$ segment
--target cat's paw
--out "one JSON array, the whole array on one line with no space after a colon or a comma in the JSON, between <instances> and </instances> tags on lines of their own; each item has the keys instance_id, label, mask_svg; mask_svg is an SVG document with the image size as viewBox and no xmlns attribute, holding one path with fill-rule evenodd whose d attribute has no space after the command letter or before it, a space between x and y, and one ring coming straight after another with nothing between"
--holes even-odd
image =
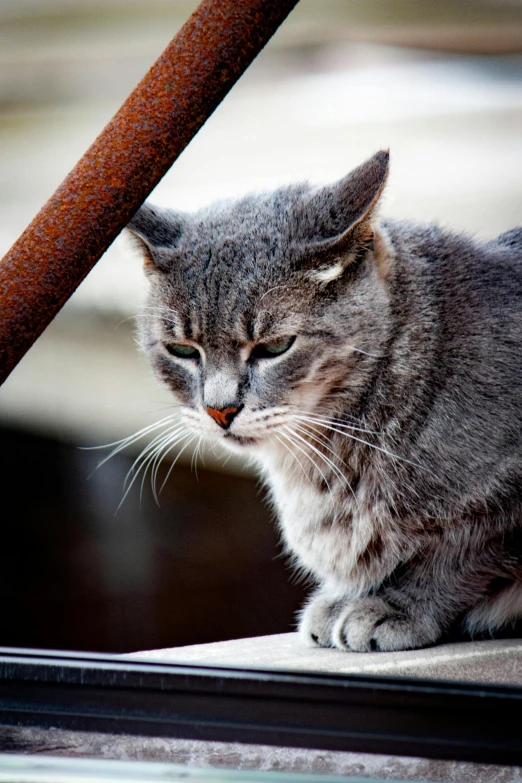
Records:
<instances>
[{"instance_id":1,"label":"cat's paw","mask_svg":"<svg viewBox=\"0 0 522 783\"><path fill-rule=\"evenodd\" d=\"M394 651L417 648L427 646L437 641L440 631L436 624L428 618L418 619L390 606L385 600L378 597L370 597L347 601L333 601L319 594L307 605L302 614L300 624L301 637L309 644L324 647L330 647L358 652L381 651Z\"/></svg>"}]
</instances>

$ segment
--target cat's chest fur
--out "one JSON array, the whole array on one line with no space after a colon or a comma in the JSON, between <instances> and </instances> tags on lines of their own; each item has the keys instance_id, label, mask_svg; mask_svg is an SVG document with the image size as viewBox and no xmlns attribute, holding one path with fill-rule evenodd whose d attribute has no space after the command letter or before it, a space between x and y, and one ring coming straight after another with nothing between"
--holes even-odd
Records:
<instances>
[{"instance_id":1,"label":"cat's chest fur","mask_svg":"<svg viewBox=\"0 0 522 783\"><path fill-rule=\"evenodd\" d=\"M352 495L337 483L328 489L315 486L301 470L290 469L284 455L274 451L259 455L264 477L269 487L287 548L296 557L298 566L316 575L333 589L337 588L345 595L350 584L355 594L365 587L360 583L363 576L359 567L359 561L374 536L375 520L378 515L377 509L370 509L365 501L365 483L360 481L356 494Z\"/></svg>"}]
</instances>

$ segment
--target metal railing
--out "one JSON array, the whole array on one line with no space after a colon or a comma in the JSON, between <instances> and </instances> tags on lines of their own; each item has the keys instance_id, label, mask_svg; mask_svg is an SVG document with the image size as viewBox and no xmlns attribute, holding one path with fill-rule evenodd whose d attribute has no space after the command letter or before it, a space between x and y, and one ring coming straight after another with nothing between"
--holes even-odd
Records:
<instances>
[{"instance_id":1,"label":"metal railing","mask_svg":"<svg viewBox=\"0 0 522 783\"><path fill-rule=\"evenodd\" d=\"M113 118L0 263L0 385L57 313L222 100L299 0L203 0L196 10Z\"/></svg>"}]
</instances>

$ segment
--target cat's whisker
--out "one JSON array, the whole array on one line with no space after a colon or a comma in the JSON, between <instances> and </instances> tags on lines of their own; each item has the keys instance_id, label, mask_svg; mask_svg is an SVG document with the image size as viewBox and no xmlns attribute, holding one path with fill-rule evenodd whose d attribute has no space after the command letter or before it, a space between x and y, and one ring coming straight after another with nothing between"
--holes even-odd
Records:
<instances>
[{"instance_id":1,"label":"cat's whisker","mask_svg":"<svg viewBox=\"0 0 522 783\"><path fill-rule=\"evenodd\" d=\"M350 345L346 345L347 348L349 348L354 351L370 357L373 358L379 359L380 358L385 358L387 354L374 354L363 350L354 346Z\"/></svg>"},{"instance_id":2,"label":"cat's whisker","mask_svg":"<svg viewBox=\"0 0 522 783\"><path fill-rule=\"evenodd\" d=\"M114 329L118 329L121 325L131 320L134 320L140 317L145 317L146 314L135 313L135 314L129 316L121 320L115 325Z\"/></svg>"},{"instance_id":3,"label":"cat's whisker","mask_svg":"<svg viewBox=\"0 0 522 783\"><path fill-rule=\"evenodd\" d=\"M151 473L151 484L155 501L159 505L158 493L156 489L157 483L157 478L160 467L167 453L183 440L189 433L184 427L182 431L178 434L173 434L169 440L166 443L159 446L157 451L157 455L153 463ZM146 471L145 472L142 481L142 489L144 482Z\"/></svg>"},{"instance_id":4,"label":"cat's whisker","mask_svg":"<svg viewBox=\"0 0 522 783\"><path fill-rule=\"evenodd\" d=\"M185 451L195 439L197 437L197 434L193 434L188 441L184 445L175 458L172 463L168 471L164 480L161 485L159 492L161 493L167 482L177 462L182 455ZM187 433L185 437L189 437L191 433Z\"/></svg>"},{"instance_id":5,"label":"cat's whisker","mask_svg":"<svg viewBox=\"0 0 522 783\"><path fill-rule=\"evenodd\" d=\"M157 472L164 456L164 455L169 448L172 442L170 438L163 440L145 461L143 464L143 472L140 487L140 504L142 501L146 477L150 467L150 480L153 497L157 505L159 505L159 501L156 489L156 484ZM180 438L184 437L181 434Z\"/></svg>"},{"instance_id":6,"label":"cat's whisker","mask_svg":"<svg viewBox=\"0 0 522 783\"><path fill-rule=\"evenodd\" d=\"M313 434L308 430L311 429L315 432L321 432L311 425L308 425L308 428L298 425L294 423L293 427L313 440L329 451L343 466L350 470L350 468L344 460L329 446L327 441L323 438ZM338 467L334 466L332 462L324 454L322 458L328 461L335 469L338 476L340 478L350 491L357 505L357 498L348 480Z\"/></svg>"},{"instance_id":7,"label":"cat's whisker","mask_svg":"<svg viewBox=\"0 0 522 783\"><path fill-rule=\"evenodd\" d=\"M263 294L260 298L258 302L258 306L260 304L263 299L271 293L275 291L281 289L288 288L291 286L285 285L278 285L271 288Z\"/></svg>"},{"instance_id":8,"label":"cat's whisker","mask_svg":"<svg viewBox=\"0 0 522 783\"><path fill-rule=\"evenodd\" d=\"M327 465L331 468L336 476L343 484L349 488L355 500L355 496L351 487L347 479L337 465L327 456L309 442L307 438L302 437L293 426L292 430L293 434L300 440L308 444L313 450L323 461ZM302 432L304 431L309 438L317 439L305 430L304 430L296 425ZM339 460L338 455L330 449L329 449ZM319 441L323 447L326 446L324 442Z\"/></svg>"},{"instance_id":9,"label":"cat's whisker","mask_svg":"<svg viewBox=\"0 0 522 783\"><path fill-rule=\"evenodd\" d=\"M335 432L378 451L387 455L395 459L403 462L419 469L423 469L423 466L405 458L380 446L378 446L353 435L338 428L338 426L335 427L323 422L317 421L315 422L317 423L333 432Z\"/></svg>"},{"instance_id":10,"label":"cat's whisker","mask_svg":"<svg viewBox=\"0 0 522 783\"><path fill-rule=\"evenodd\" d=\"M181 424L167 432L163 432L157 436L147 445L133 462L126 475L123 486L124 490L129 489L144 468L144 478L148 468L166 443L171 441L183 432L184 428ZM130 480L130 487L127 486Z\"/></svg>"},{"instance_id":11,"label":"cat's whisker","mask_svg":"<svg viewBox=\"0 0 522 783\"><path fill-rule=\"evenodd\" d=\"M332 417L323 416L315 413L311 414L295 413L293 415L297 418L307 419L321 425L326 423L330 423L342 428L346 428L350 430L367 434L380 434L380 432L348 424L346 424L343 420Z\"/></svg>"},{"instance_id":12,"label":"cat's whisker","mask_svg":"<svg viewBox=\"0 0 522 783\"><path fill-rule=\"evenodd\" d=\"M142 451L133 463L126 475L123 487L126 491L129 481L132 485L142 471L144 479L148 469L165 443L169 442L173 437L177 437L179 430L166 433L162 433L149 444Z\"/></svg>"},{"instance_id":13,"label":"cat's whisker","mask_svg":"<svg viewBox=\"0 0 522 783\"><path fill-rule=\"evenodd\" d=\"M154 467L151 476L151 481L154 498L158 504L158 496L155 490L155 480L154 469L161 461L169 450L183 440L185 434L179 429L174 432L170 432L155 439L155 443L151 444L145 449L142 452L132 465L128 472L124 482L125 493L118 507L118 510L124 501L135 482L143 471L142 479L140 489L140 502L142 499L145 479L149 468L153 463Z\"/></svg>"},{"instance_id":14,"label":"cat's whisker","mask_svg":"<svg viewBox=\"0 0 522 783\"><path fill-rule=\"evenodd\" d=\"M140 435L139 437L131 439L112 451L108 456L97 465L95 469L98 469L115 456L121 452L127 447L132 445L141 439L144 435ZM154 444L159 438L163 437L165 431L163 430L160 434L156 435L154 439L150 442L146 448L152 444ZM141 454L144 452L140 452L140 456Z\"/></svg>"},{"instance_id":15,"label":"cat's whisker","mask_svg":"<svg viewBox=\"0 0 522 783\"><path fill-rule=\"evenodd\" d=\"M118 447L99 463L98 467L104 464L109 459L117 453L146 435L170 421L173 421L176 415L172 413L171 415L144 427L131 435L116 441L98 446L79 447L83 450L93 450L104 449L114 447Z\"/></svg>"},{"instance_id":16,"label":"cat's whisker","mask_svg":"<svg viewBox=\"0 0 522 783\"><path fill-rule=\"evenodd\" d=\"M159 495L165 483L162 483L159 492L157 488L158 474L161 466L170 451L180 445L189 436L188 432L182 434L174 441L169 442L164 445L154 461L154 465L151 474L151 486L155 502L159 507ZM142 485L145 479L145 473L142 479Z\"/></svg>"},{"instance_id":17,"label":"cat's whisker","mask_svg":"<svg viewBox=\"0 0 522 783\"><path fill-rule=\"evenodd\" d=\"M154 314L165 315L173 315L176 313L172 309L166 306L153 307L149 305L141 305L138 309L142 311L147 311L142 314L152 313Z\"/></svg>"},{"instance_id":18,"label":"cat's whisker","mask_svg":"<svg viewBox=\"0 0 522 783\"><path fill-rule=\"evenodd\" d=\"M327 487L330 494L333 494L329 483L324 474L311 455L296 442L293 437L296 435L292 429L285 425L285 436L290 442L294 446L307 457L314 467L318 472L321 476ZM305 440L306 445L310 446L312 444L308 444Z\"/></svg>"},{"instance_id":19,"label":"cat's whisker","mask_svg":"<svg viewBox=\"0 0 522 783\"><path fill-rule=\"evenodd\" d=\"M268 419L274 419L278 416L283 416L287 415L289 410L290 406L286 405L282 405L277 407L271 407L267 410L266 408L258 411L253 411L249 418L249 422L253 424Z\"/></svg>"},{"instance_id":20,"label":"cat's whisker","mask_svg":"<svg viewBox=\"0 0 522 783\"><path fill-rule=\"evenodd\" d=\"M232 457L233 456L232 452L228 452L225 458L224 456L224 452L222 452L221 457L221 466L224 467L226 466Z\"/></svg>"},{"instance_id":21,"label":"cat's whisker","mask_svg":"<svg viewBox=\"0 0 522 783\"><path fill-rule=\"evenodd\" d=\"M293 460L297 462L308 482L313 487L310 477L299 459L294 453L289 446L283 440L284 434L281 438L277 433L274 433L274 436L281 445L285 448L292 458Z\"/></svg>"},{"instance_id":22,"label":"cat's whisker","mask_svg":"<svg viewBox=\"0 0 522 783\"><path fill-rule=\"evenodd\" d=\"M191 468L194 472L197 480L199 480L197 469L197 461L200 451L203 439L203 435L199 435L199 438L193 453L191 461Z\"/></svg>"},{"instance_id":23,"label":"cat's whisker","mask_svg":"<svg viewBox=\"0 0 522 783\"><path fill-rule=\"evenodd\" d=\"M127 473L123 483L123 488L124 492L115 512L117 514L131 490L141 471L145 462L143 459L143 451L133 464ZM134 468L141 460L142 463L133 475ZM140 494L140 501L141 499L141 492Z\"/></svg>"},{"instance_id":24,"label":"cat's whisker","mask_svg":"<svg viewBox=\"0 0 522 783\"><path fill-rule=\"evenodd\" d=\"M137 316L142 317L151 317L151 314L159 317L165 321L174 325L178 325L178 321L173 317L169 318L168 316L173 316L175 315L171 309L167 308L155 308L144 306L140 309L147 311L147 312L138 313Z\"/></svg>"},{"instance_id":25,"label":"cat's whisker","mask_svg":"<svg viewBox=\"0 0 522 783\"><path fill-rule=\"evenodd\" d=\"M151 412L160 413L166 411L174 411L171 415L153 423L130 435L118 441L98 446L79 446L80 450L100 450L121 444L124 449L129 441L131 441L128 445L132 445L132 439L136 438L138 440L146 435L149 428L152 431L157 428L168 419L174 421L180 417L178 412L183 406L177 403L172 403L166 404L159 401L147 408ZM121 425L136 419L142 417L143 413L135 413L125 417L117 422Z\"/></svg>"},{"instance_id":26,"label":"cat's whisker","mask_svg":"<svg viewBox=\"0 0 522 783\"><path fill-rule=\"evenodd\" d=\"M141 305L137 308L143 311L147 311L155 313L166 314L173 313L172 309L165 305L161 306L153 307L149 305Z\"/></svg>"},{"instance_id":27,"label":"cat's whisker","mask_svg":"<svg viewBox=\"0 0 522 783\"><path fill-rule=\"evenodd\" d=\"M204 436L201 436L201 447L199 451L199 457L201 461L201 463L204 469L208 468L207 467L205 460L206 442L207 442Z\"/></svg>"},{"instance_id":28,"label":"cat's whisker","mask_svg":"<svg viewBox=\"0 0 522 783\"><path fill-rule=\"evenodd\" d=\"M140 453L134 461L129 471L132 472L137 464L151 453L156 451L163 441L171 437L175 433L182 430L183 426L181 423L177 422L169 428L165 429L154 437L149 443L145 445Z\"/></svg>"}]
</instances>

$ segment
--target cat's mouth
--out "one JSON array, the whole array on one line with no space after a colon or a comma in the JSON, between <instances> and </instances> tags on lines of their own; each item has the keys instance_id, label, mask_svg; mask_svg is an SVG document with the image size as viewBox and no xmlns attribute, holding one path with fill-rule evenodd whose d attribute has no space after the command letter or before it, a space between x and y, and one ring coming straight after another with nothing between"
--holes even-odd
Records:
<instances>
[{"instance_id":1,"label":"cat's mouth","mask_svg":"<svg viewBox=\"0 0 522 783\"><path fill-rule=\"evenodd\" d=\"M247 446L253 446L259 444L259 439L234 434L230 432L225 432L224 437L227 441L236 445Z\"/></svg>"}]
</instances>

